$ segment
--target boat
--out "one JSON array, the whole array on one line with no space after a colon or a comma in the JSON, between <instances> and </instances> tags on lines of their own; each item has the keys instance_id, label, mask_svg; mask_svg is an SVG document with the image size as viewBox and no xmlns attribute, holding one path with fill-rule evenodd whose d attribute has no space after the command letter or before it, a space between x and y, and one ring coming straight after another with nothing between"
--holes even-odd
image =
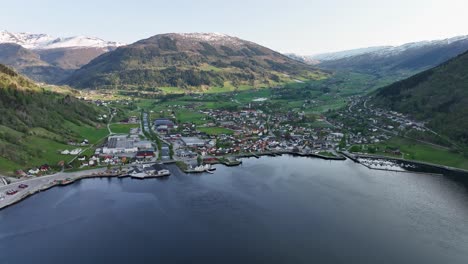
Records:
<instances>
[{"instance_id":1,"label":"boat","mask_svg":"<svg viewBox=\"0 0 468 264\"><path fill-rule=\"evenodd\" d=\"M205 171L210 171L210 172L215 170L217 169L210 164L206 164L204 167Z\"/></svg>"},{"instance_id":2,"label":"boat","mask_svg":"<svg viewBox=\"0 0 468 264\"><path fill-rule=\"evenodd\" d=\"M159 170L155 176L160 177L166 176L170 176L170 171L165 169L161 170Z\"/></svg>"}]
</instances>

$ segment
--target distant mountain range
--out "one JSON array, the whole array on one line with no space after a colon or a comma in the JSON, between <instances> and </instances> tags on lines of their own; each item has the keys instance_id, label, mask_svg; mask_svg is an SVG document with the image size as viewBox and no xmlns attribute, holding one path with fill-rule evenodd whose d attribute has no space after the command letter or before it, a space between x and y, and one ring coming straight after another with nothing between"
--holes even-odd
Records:
<instances>
[{"instance_id":1,"label":"distant mountain range","mask_svg":"<svg viewBox=\"0 0 468 264\"><path fill-rule=\"evenodd\" d=\"M417 73L436 66L468 50L468 36L460 36L442 40L425 41L410 43L399 46L385 46L365 48L332 53L321 54L307 57L310 60L320 61L316 64L319 68L336 71L346 71L370 74L380 77L385 77L392 76L397 79L405 78Z\"/></svg>"},{"instance_id":2,"label":"distant mountain range","mask_svg":"<svg viewBox=\"0 0 468 264\"><path fill-rule=\"evenodd\" d=\"M117 47L125 44L111 41L106 41L99 38L93 37L84 36L64 37L55 37L45 34L19 33L14 33L3 30L4 31L0 31L0 43L10 43L19 45L27 49L40 50L48 49L69 48L107 48L114 49Z\"/></svg>"},{"instance_id":3,"label":"distant mountain range","mask_svg":"<svg viewBox=\"0 0 468 264\"><path fill-rule=\"evenodd\" d=\"M283 55L260 45L234 37L215 33L162 34L124 46L120 43L84 36L63 38L40 34L16 33L0 31L0 62L14 68L21 73L36 81L54 84L68 84L77 88L157 89L157 87L174 87L203 90L215 87L219 89L234 90L240 87L251 87L274 86L299 80L324 78L333 72L355 73L362 74L360 83L370 89L405 78L436 66L468 50L468 36L461 36L443 40L426 41L411 43L399 46L379 46L311 56L303 56L292 54Z\"/></svg>"},{"instance_id":4,"label":"distant mountain range","mask_svg":"<svg viewBox=\"0 0 468 264\"><path fill-rule=\"evenodd\" d=\"M325 53L309 56L304 56L305 58L317 61L318 63L328 61L337 60L341 59L360 55L374 52L381 51L386 49L393 48L390 46L375 46L377 47L373 47L361 48L349 50L334 52Z\"/></svg>"},{"instance_id":5,"label":"distant mountain range","mask_svg":"<svg viewBox=\"0 0 468 264\"><path fill-rule=\"evenodd\" d=\"M372 102L376 105L408 114L420 120L427 121L429 126L436 131L451 138L451 139L468 146L468 51L444 63L437 67L428 70L401 81L392 84L377 91Z\"/></svg>"},{"instance_id":6,"label":"distant mountain range","mask_svg":"<svg viewBox=\"0 0 468 264\"><path fill-rule=\"evenodd\" d=\"M98 38L81 36L64 38L50 36L46 34L14 33L6 31L0 31L0 62L14 68L21 73L36 81L56 84L66 78L75 70L88 63L93 59L106 52L113 50L122 44L117 42L105 41Z\"/></svg>"},{"instance_id":7,"label":"distant mountain range","mask_svg":"<svg viewBox=\"0 0 468 264\"><path fill-rule=\"evenodd\" d=\"M323 78L327 75L314 67L290 58L260 45L234 37L215 33L191 33L181 34L172 33L158 35L142 40L130 45L120 47L115 50L102 55L92 61L75 72L65 83L78 88L96 88L101 87L124 89L132 89L136 88L151 89L158 87L177 87L187 89L209 89L215 87L222 89L231 90L243 86L257 87L264 86L273 86L286 82L291 82L297 79L318 79Z\"/></svg>"}]
</instances>

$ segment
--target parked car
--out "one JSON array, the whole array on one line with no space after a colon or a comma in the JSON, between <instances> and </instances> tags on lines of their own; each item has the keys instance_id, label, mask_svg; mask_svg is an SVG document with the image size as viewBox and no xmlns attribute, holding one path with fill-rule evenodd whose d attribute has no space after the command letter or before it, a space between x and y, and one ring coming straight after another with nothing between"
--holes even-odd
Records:
<instances>
[{"instance_id":1,"label":"parked car","mask_svg":"<svg viewBox=\"0 0 468 264\"><path fill-rule=\"evenodd\" d=\"M10 190L9 190L5 193L8 195L13 195L17 193L19 191L12 189Z\"/></svg>"},{"instance_id":2,"label":"parked car","mask_svg":"<svg viewBox=\"0 0 468 264\"><path fill-rule=\"evenodd\" d=\"M24 189L28 187L28 185L24 184L20 184L18 187L22 189Z\"/></svg>"}]
</instances>

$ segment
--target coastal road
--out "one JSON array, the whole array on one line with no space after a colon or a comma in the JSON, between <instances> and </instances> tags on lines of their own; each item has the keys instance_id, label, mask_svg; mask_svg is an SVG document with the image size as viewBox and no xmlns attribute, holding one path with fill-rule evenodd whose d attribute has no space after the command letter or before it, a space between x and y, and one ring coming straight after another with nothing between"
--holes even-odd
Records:
<instances>
[{"instance_id":1,"label":"coastal road","mask_svg":"<svg viewBox=\"0 0 468 264\"><path fill-rule=\"evenodd\" d=\"M68 178L73 179L87 175L90 175L94 173L101 173L106 171L106 168L101 168L97 169L83 171L66 173L68 172L60 172L52 175L42 176L15 182L4 186L0 186L0 197L4 195L4 199L0 201L0 209L5 207L18 201L23 197L39 191L44 188L53 184L55 180L64 180ZM5 193L9 190L18 190L18 193L12 195L8 195ZM25 184L29 186L24 189L20 189L19 186L21 184Z\"/></svg>"},{"instance_id":2,"label":"coastal road","mask_svg":"<svg viewBox=\"0 0 468 264\"><path fill-rule=\"evenodd\" d=\"M98 174L106 172L107 168L96 168L98 169L93 169L75 172L60 172L55 174L27 179L23 180L17 181L8 185L0 186L0 197L4 196L4 200L0 200L0 209L15 203L23 199L23 197L28 196L33 193L35 193L53 185L55 180L64 180L69 178L73 181L80 178L84 176L90 176L94 174L98 175ZM146 164L155 164L155 162L146 162L148 163L134 164L128 164L121 167L125 168ZM11 195L7 195L6 192L11 189L19 191L17 194ZM19 186L21 184L25 184L29 186L24 189L20 189Z\"/></svg>"}]
</instances>

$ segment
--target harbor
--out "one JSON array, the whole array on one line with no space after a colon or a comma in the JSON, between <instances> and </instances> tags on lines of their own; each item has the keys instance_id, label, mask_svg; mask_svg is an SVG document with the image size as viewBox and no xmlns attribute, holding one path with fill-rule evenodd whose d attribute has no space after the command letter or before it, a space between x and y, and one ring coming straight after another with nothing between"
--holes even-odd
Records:
<instances>
[{"instance_id":1,"label":"harbor","mask_svg":"<svg viewBox=\"0 0 468 264\"><path fill-rule=\"evenodd\" d=\"M402 158L395 158L377 155L364 154L360 153L351 153L346 151L342 151L341 154L346 157L353 161L362 165L370 169L400 172L422 173L427 174L437 174L444 175L452 177L468 177L468 171L462 169L425 162L401 159Z\"/></svg>"},{"instance_id":2,"label":"harbor","mask_svg":"<svg viewBox=\"0 0 468 264\"><path fill-rule=\"evenodd\" d=\"M115 263L149 262L182 263L210 263L224 260L207 257L213 255L213 245L220 245L216 250L236 261L228 263L251 263L244 254L239 254L231 248L254 253L262 263L287 263L291 252L303 257L297 261L304 264L311 259L327 259L330 245L322 239L329 238L333 244L343 246L346 254L339 262L367 263L355 255L356 251L383 253L383 259L372 259L382 264L389 259L398 263L407 263L401 259L395 259L394 252L410 252L417 263L467 263L462 261L451 261L443 256L464 256L468 234L460 231L468 228L466 220L468 194L461 184L443 176L370 170L351 161L328 161L320 159L284 156L243 159L242 165L237 167L216 166L215 175L204 173L187 175L170 164L172 175L163 179L103 178L86 179L62 188L53 188L2 211L0 232L3 238L2 263L17 263L18 256L24 258L19 263L33 263L35 258L48 263L62 263L63 257L56 261L53 256L44 254L43 244L56 249L69 242L69 249L64 249L66 258L74 253L81 254L77 249L89 249L91 257L69 258L71 263L93 263L91 258L107 255L106 262ZM276 259L285 256L284 261L273 262L263 254L269 248ZM392 228L395 221L402 224L399 229ZM425 262L427 256L441 262ZM173 261L183 249L184 257ZM430 232L425 229L427 225L437 227ZM441 243L419 243L425 239ZM343 240L343 232L350 238ZM36 247L37 251L24 251ZM260 238L251 243L254 236ZM93 234L93 241L88 237Z\"/></svg>"},{"instance_id":3,"label":"harbor","mask_svg":"<svg viewBox=\"0 0 468 264\"><path fill-rule=\"evenodd\" d=\"M171 173L164 164L153 163L151 164L133 165L127 166L121 169L109 169L105 168L66 173L62 172L52 175L40 177L14 182L0 187L0 193L6 193L0 201L0 210L13 205L37 193L45 191L57 186L67 186L83 179L100 178L122 178L129 177L135 179L141 179L162 178L170 176Z\"/></svg>"}]
</instances>

